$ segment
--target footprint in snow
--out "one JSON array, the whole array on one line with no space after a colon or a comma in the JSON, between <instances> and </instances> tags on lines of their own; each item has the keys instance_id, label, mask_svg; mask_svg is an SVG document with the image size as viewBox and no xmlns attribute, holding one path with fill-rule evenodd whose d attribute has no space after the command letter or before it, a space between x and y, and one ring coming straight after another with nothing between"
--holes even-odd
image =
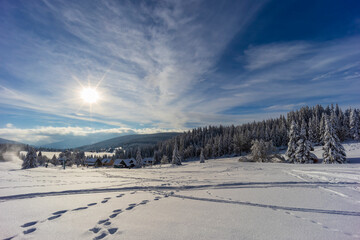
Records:
<instances>
[{"instance_id":1,"label":"footprint in snow","mask_svg":"<svg viewBox=\"0 0 360 240\"><path fill-rule=\"evenodd\" d=\"M101 203L107 203L109 201L105 199L106 200L101 201Z\"/></svg>"},{"instance_id":2,"label":"footprint in snow","mask_svg":"<svg viewBox=\"0 0 360 240\"><path fill-rule=\"evenodd\" d=\"M123 194L119 194L119 195L115 197L119 198L124 196L124 194Z\"/></svg>"},{"instance_id":3,"label":"footprint in snow","mask_svg":"<svg viewBox=\"0 0 360 240\"><path fill-rule=\"evenodd\" d=\"M112 211L115 213L117 213L122 211L122 209L117 209Z\"/></svg>"},{"instance_id":4,"label":"footprint in snow","mask_svg":"<svg viewBox=\"0 0 360 240\"><path fill-rule=\"evenodd\" d=\"M148 203L150 201L148 200L144 200L139 204L143 205Z\"/></svg>"},{"instance_id":5,"label":"footprint in snow","mask_svg":"<svg viewBox=\"0 0 360 240\"><path fill-rule=\"evenodd\" d=\"M126 210L130 210L134 208L136 206L130 206L126 208Z\"/></svg>"},{"instance_id":6,"label":"footprint in snow","mask_svg":"<svg viewBox=\"0 0 360 240\"><path fill-rule=\"evenodd\" d=\"M109 197L105 197L107 198L103 198L106 200L112 199Z\"/></svg>"},{"instance_id":7,"label":"footprint in snow","mask_svg":"<svg viewBox=\"0 0 360 240\"><path fill-rule=\"evenodd\" d=\"M57 215L62 214L67 212L69 210L63 210L59 211L52 213L53 215Z\"/></svg>"},{"instance_id":8,"label":"footprint in snow","mask_svg":"<svg viewBox=\"0 0 360 240\"><path fill-rule=\"evenodd\" d=\"M111 218L115 218L118 214L119 216L119 213L115 213L109 216Z\"/></svg>"},{"instance_id":9,"label":"footprint in snow","mask_svg":"<svg viewBox=\"0 0 360 240\"><path fill-rule=\"evenodd\" d=\"M87 209L89 207L81 207L77 208L72 210L73 211L77 211Z\"/></svg>"},{"instance_id":10,"label":"footprint in snow","mask_svg":"<svg viewBox=\"0 0 360 240\"><path fill-rule=\"evenodd\" d=\"M108 231L111 235L117 232L118 228L112 228L108 229Z\"/></svg>"},{"instance_id":11,"label":"footprint in snow","mask_svg":"<svg viewBox=\"0 0 360 240\"><path fill-rule=\"evenodd\" d=\"M93 239L96 240L97 240L105 238L107 235L108 234L104 232L98 236Z\"/></svg>"},{"instance_id":12,"label":"footprint in snow","mask_svg":"<svg viewBox=\"0 0 360 240\"><path fill-rule=\"evenodd\" d=\"M109 221L109 219L104 219L106 220L102 220L98 221L98 224L102 224Z\"/></svg>"},{"instance_id":13,"label":"footprint in snow","mask_svg":"<svg viewBox=\"0 0 360 240\"><path fill-rule=\"evenodd\" d=\"M16 237L17 235L7 238L3 239L5 240L10 240Z\"/></svg>"},{"instance_id":14,"label":"footprint in snow","mask_svg":"<svg viewBox=\"0 0 360 240\"><path fill-rule=\"evenodd\" d=\"M91 203L86 206L93 206L98 204L96 203Z\"/></svg>"},{"instance_id":15,"label":"footprint in snow","mask_svg":"<svg viewBox=\"0 0 360 240\"><path fill-rule=\"evenodd\" d=\"M102 229L95 227L93 228L88 230L91 231L94 233L97 233Z\"/></svg>"},{"instance_id":16,"label":"footprint in snow","mask_svg":"<svg viewBox=\"0 0 360 240\"><path fill-rule=\"evenodd\" d=\"M35 229L37 228L33 228L23 231L24 234L29 234L37 230Z\"/></svg>"},{"instance_id":17,"label":"footprint in snow","mask_svg":"<svg viewBox=\"0 0 360 240\"><path fill-rule=\"evenodd\" d=\"M56 216L49 217L48 220L53 220L60 217L61 216L63 215L54 215Z\"/></svg>"},{"instance_id":18,"label":"footprint in snow","mask_svg":"<svg viewBox=\"0 0 360 240\"><path fill-rule=\"evenodd\" d=\"M32 221L34 222L29 222L22 225L21 227L24 228L32 226L36 224L38 222L36 221Z\"/></svg>"},{"instance_id":19,"label":"footprint in snow","mask_svg":"<svg viewBox=\"0 0 360 240\"><path fill-rule=\"evenodd\" d=\"M110 221L106 222L103 224L107 226L111 225L111 222Z\"/></svg>"}]
</instances>

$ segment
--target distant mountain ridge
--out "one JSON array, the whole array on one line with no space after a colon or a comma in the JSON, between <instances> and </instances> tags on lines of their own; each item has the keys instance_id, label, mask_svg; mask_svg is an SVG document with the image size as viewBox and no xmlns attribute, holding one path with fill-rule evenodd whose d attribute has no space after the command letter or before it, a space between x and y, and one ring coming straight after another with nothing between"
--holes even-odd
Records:
<instances>
[{"instance_id":1,"label":"distant mountain ridge","mask_svg":"<svg viewBox=\"0 0 360 240\"><path fill-rule=\"evenodd\" d=\"M182 132L169 132L165 133L145 134L143 134L127 135L113 138L92 144L79 147L75 148L83 151L88 151L92 150L97 151L102 149L122 147L124 148L126 147L130 147L148 145L154 145L159 142L162 141L169 139L176 136L180 134L182 134Z\"/></svg>"},{"instance_id":2,"label":"distant mountain ridge","mask_svg":"<svg viewBox=\"0 0 360 240\"><path fill-rule=\"evenodd\" d=\"M25 145L25 144L11 140L6 139L2 138L0 138L0 144L14 144Z\"/></svg>"}]
</instances>

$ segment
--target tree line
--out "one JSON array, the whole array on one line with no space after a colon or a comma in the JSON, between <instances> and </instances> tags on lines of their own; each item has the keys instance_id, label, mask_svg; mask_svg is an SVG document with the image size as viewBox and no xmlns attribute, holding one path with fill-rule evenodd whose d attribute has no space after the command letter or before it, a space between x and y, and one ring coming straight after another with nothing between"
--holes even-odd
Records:
<instances>
[{"instance_id":1,"label":"tree line","mask_svg":"<svg viewBox=\"0 0 360 240\"><path fill-rule=\"evenodd\" d=\"M313 145L324 145L327 120L331 122L331 128L333 132L340 141L351 140L359 140L360 125L359 120L360 109L354 109L350 108L343 110L337 105L329 105L325 107L318 105L311 107L305 106L298 110L288 112L286 117L282 115L279 117L256 122L248 123L236 126L207 126L192 129L168 140L160 142L154 146L139 147L143 157L153 157L155 163L160 163L164 155L170 160L176 144L182 160L199 158L202 152L205 159L222 157L227 156L238 156L250 152L254 140L267 142L271 141L275 147L286 149L290 139L292 123L296 124L296 128L299 128L299 133L306 137L308 142L304 142L302 148L306 148L309 141ZM123 155L127 158L136 157L137 148L131 148L127 149L123 149ZM297 142L300 139L292 139Z\"/></svg>"}]
</instances>

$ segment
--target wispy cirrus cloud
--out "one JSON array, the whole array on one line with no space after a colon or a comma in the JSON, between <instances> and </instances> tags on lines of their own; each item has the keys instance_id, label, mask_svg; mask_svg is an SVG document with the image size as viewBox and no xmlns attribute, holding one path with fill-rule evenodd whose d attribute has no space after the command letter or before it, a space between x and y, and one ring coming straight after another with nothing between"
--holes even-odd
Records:
<instances>
[{"instance_id":1,"label":"wispy cirrus cloud","mask_svg":"<svg viewBox=\"0 0 360 240\"><path fill-rule=\"evenodd\" d=\"M275 43L258 46L251 46L246 50L244 52L246 63L245 68L251 70L255 70L275 65L281 63L293 60L300 55L305 54L310 51L310 44L303 42L290 42L286 43Z\"/></svg>"},{"instance_id":2,"label":"wispy cirrus cloud","mask_svg":"<svg viewBox=\"0 0 360 240\"><path fill-rule=\"evenodd\" d=\"M3 95L1 101L20 107L46 110L51 109L49 113L69 116L76 115L86 115L88 109L82 106L78 98L80 87L77 80L86 86L88 81L94 86L107 73L98 88L102 95L101 103L92 107L92 117L108 123L107 119L120 122L133 122L157 125L164 127L182 127L189 120L186 112L195 98L206 98L206 96L194 93L193 89L207 72L211 72L222 51L235 34L243 30L263 4L246 1L237 5L204 1L162 1L154 4L126 2L122 4L105 1L100 3L92 2L88 7L81 3L45 0L32 6L31 17L33 21L41 21L45 14L52 14L52 20L60 29L56 32L46 29L52 26L42 26L51 33L45 37L28 32L23 29L10 30L10 35L21 37L27 44L14 51L26 59L13 58L4 66L15 76L26 80L26 94L21 98L16 94ZM46 106L42 107L38 99L44 97L43 92L44 88L48 94ZM229 13L225 16L217 10L219 6ZM9 87L1 91L16 91ZM34 87L41 84L41 88Z\"/></svg>"}]
</instances>

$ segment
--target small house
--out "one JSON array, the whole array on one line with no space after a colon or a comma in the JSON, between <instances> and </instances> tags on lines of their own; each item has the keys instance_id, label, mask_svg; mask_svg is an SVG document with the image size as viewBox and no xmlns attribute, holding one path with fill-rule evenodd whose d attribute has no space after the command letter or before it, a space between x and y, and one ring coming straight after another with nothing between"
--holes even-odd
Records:
<instances>
[{"instance_id":1,"label":"small house","mask_svg":"<svg viewBox=\"0 0 360 240\"><path fill-rule=\"evenodd\" d=\"M143 161L143 165L148 166L153 164L153 158L144 158Z\"/></svg>"},{"instance_id":2,"label":"small house","mask_svg":"<svg viewBox=\"0 0 360 240\"><path fill-rule=\"evenodd\" d=\"M109 167L109 166L113 166L114 162L115 161L111 158L105 158L101 160L102 166Z\"/></svg>"},{"instance_id":3,"label":"small house","mask_svg":"<svg viewBox=\"0 0 360 240\"><path fill-rule=\"evenodd\" d=\"M96 158L88 158L85 160L85 164L88 168L90 166L97 167L101 167L102 165L102 161L101 163L100 159Z\"/></svg>"},{"instance_id":4,"label":"small house","mask_svg":"<svg viewBox=\"0 0 360 240\"><path fill-rule=\"evenodd\" d=\"M134 158L129 158L131 159L116 159L114 162L114 168L131 168L135 167L136 161Z\"/></svg>"}]
</instances>

